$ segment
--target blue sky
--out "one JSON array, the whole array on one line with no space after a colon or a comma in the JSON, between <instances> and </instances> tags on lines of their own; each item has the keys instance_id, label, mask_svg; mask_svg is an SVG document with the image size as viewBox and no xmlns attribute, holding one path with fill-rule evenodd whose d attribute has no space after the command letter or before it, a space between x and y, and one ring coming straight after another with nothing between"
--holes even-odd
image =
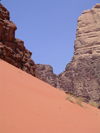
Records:
<instances>
[{"instance_id":1,"label":"blue sky","mask_svg":"<svg viewBox=\"0 0 100 133\"><path fill-rule=\"evenodd\" d=\"M24 41L24 44L26 48L32 52L32 59L36 62L34 63L44 64L48 64L52 66L54 71L54 73L58 74L64 71L67 64L70 62L73 55L74 49L74 41L76 37L77 19L81 14L84 10L91 9L96 3L100 3L100 0L1 0L1 3L7 8L10 13L11 21L12 21L16 24L17 28L15 37Z\"/></svg>"}]
</instances>

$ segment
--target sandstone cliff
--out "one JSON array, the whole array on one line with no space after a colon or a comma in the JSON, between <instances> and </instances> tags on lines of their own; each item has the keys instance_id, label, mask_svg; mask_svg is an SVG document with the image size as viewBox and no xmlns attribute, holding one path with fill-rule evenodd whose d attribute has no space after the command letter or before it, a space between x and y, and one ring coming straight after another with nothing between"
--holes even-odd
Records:
<instances>
[{"instance_id":1,"label":"sandstone cliff","mask_svg":"<svg viewBox=\"0 0 100 133\"><path fill-rule=\"evenodd\" d=\"M74 53L74 55L71 62L66 66L65 72L61 73L58 77L58 86L59 88L63 88L64 90L73 94L78 97L83 97L84 101L88 102L88 101L92 99L96 102L99 102L100 105L100 4L96 4L91 10L84 11L80 17L78 19L78 24L76 34L76 38L74 48L75 48Z\"/></svg>"},{"instance_id":2,"label":"sandstone cliff","mask_svg":"<svg viewBox=\"0 0 100 133\"><path fill-rule=\"evenodd\" d=\"M42 73L39 73L40 77L41 79L46 82L52 85L52 81L53 82L53 86L64 90L65 91L72 94L77 97L81 97L83 98L85 102L89 102L91 99L100 104L100 4L96 4L92 9L84 11L80 17L78 19L78 24L76 34L76 38L74 46L74 56L72 57L72 61L68 64L67 65L64 72L60 73L57 77L55 74L55 79L51 76L49 75L54 75L53 72L54 71L48 72L48 74L43 74L46 72L43 69ZM38 72L42 70L42 66L41 65L41 70L37 68ZM42 75L45 75L44 78L41 78ZM49 78L49 82L48 80Z\"/></svg>"},{"instance_id":3,"label":"sandstone cliff","mask_svg":"<svg viewBox=\"0 0 100 133\"><path fill-rule=\"evenodd\" d=\"M0 58L19 68L25 71L34 76L38 77L37 70L36 72L36 67L34 62L31 58L32 53L25 48L24 43L23 41L16 38L15 37L15 31L17 28L15 24L11 21L10 22L9 12L1 3L0 5Z\"/></svg>"}]
</instances>

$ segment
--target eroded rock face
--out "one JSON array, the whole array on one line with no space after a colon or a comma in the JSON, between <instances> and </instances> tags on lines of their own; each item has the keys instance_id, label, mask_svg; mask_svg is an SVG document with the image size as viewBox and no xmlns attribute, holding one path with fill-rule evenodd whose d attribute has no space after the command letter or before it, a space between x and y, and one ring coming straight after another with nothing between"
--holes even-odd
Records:
<instances>
[{"instance_id":1,"label":"eroded rock face","mask_svg":"<svg viewBox=\"0 0 100 133\"><path fill-rule=\"evenodd\" d=\"M78 19L78 24L76 34L76 38L74 48L75 48L74 52L74 56L72 57L72 61L67 65L65 71L59 75L58 76L58 88L62 88L67 92L69 92L73 94L78 97L83 97L84 101L89 102L89 100L93 99L94 101L99 103L100 105L100 4L96 4L91 10L87 10L83 12L81 16Z\"/></svg>"},{"instance_id":2,"label":"eroded rock face","mask_svg":"<svg viewBox=\"0 0 100 133\"><path fill-rule=\"evenodd\" d=\"M9 12L4 6L0 4L0 58L17 67L23 70L36 77L38 77L38 73L37 73L35 64L33 60L31 58L32 53L25 48L24 43L23 41L16 38L15 37L15 31L17 28L15 24L11 21L10 22Z\"/></svg>"},{"instance_id":3,"label":"eroded rock face","mask_svg":"<svg viewBox=\"0 0 100 133\"><path fill-rule=\"evenodd\" d=\"M9 11L7 11L7 10L4 6L0 4L0 40L2 41L6 41L13 42L15 38L15 31L17 28L15 24L11 21L9 21L10 17L9 19Z\"/></svg>"},{"instance_id":4,"label":"eroded rock face","mask_svg":"<svg viewBox=\"0 0 100 133\"><path fill-rule=\"evenodd\" d=\"M57 75L53 73L53 68L49 65L36 64L36 68L38 72L40 79L49 84L55 87L57 87Z\"/></svg>"},{"instance_id":5,"label":"eroded rock face","mask_svg":"<svg viewBox=\"0 0 100 133\"><path fill-rule=\"evenodd\" d=\"M100 52L100 4L98 4L95 6L90 10L87 10L82 13L82 14L78 19L78 23L76 35L75 46L74 44L75 51L74 56L75 60L78 56L85 54L85 55L87 54L91 55L89 54L99 54Z\"/></svg>"}]
</instances>

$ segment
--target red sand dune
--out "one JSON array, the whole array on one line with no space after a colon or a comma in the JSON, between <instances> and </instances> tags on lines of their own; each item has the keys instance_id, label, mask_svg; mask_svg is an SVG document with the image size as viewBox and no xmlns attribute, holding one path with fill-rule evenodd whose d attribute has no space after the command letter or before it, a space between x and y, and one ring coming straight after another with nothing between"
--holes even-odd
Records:
<instances>
[{"instance_id":1,"label":"red sand dune","mask_svg":"<svg viewBox=\"0 0 100 133\"><path fill-rule=\"evenodd\" d=\"M80 106L76 104L74 104L65 99L66 94L62 91L53 87L38 79L15 67L7 63L2 60L0 60L0 133L100 133L100 110L88 105L87 104L88 108L83 108Z\"/></svg>"}]
</instances>

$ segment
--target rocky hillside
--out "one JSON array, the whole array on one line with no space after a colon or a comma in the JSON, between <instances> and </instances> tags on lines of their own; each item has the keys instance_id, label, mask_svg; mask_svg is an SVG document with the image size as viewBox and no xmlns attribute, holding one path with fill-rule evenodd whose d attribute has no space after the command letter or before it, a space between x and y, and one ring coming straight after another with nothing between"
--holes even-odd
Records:
<instances>
[{"instance_id":1,"label":"rocky hillside","mask_svg":"<svg viewBox=\"0 0 100 133\"><path fill-rule=\"evenodd\" d=\"M68 64L67 65L64 72L60 73L57 77L54 73L53 75L53 71L49 71L47 72L46 66L42 65L39 66L39 70L37 66L37 69L38 71L41 79L55 87L62 89L67 92L72 94L77 97L81 97L83 98L85 102L89 102L91 99L100 104L100 4L96 4L92 9L84 11L80 17L78 19L78 24L76 32L76 38L74 46L74 56L72 57L72 61ZM40 69L41 66L41 71Z\"/></svg>"},{"instance_id":2,"label":"rocky hillside","mask_svg":"<svg viewBox=\"0 0 100 133\"><path fill-rule=\"evenodd\" d=\"M36 67L34 62L31 58L32 53L25 48L24 43L23 41L16 38L15 37L15 31L17 28L15 24L11 21L10 20L9 12L1 3L0 5L0 58L19 68L23 70L36 77L38 77L37 70L36 72Z\"/></svg>"}]
</instances>

